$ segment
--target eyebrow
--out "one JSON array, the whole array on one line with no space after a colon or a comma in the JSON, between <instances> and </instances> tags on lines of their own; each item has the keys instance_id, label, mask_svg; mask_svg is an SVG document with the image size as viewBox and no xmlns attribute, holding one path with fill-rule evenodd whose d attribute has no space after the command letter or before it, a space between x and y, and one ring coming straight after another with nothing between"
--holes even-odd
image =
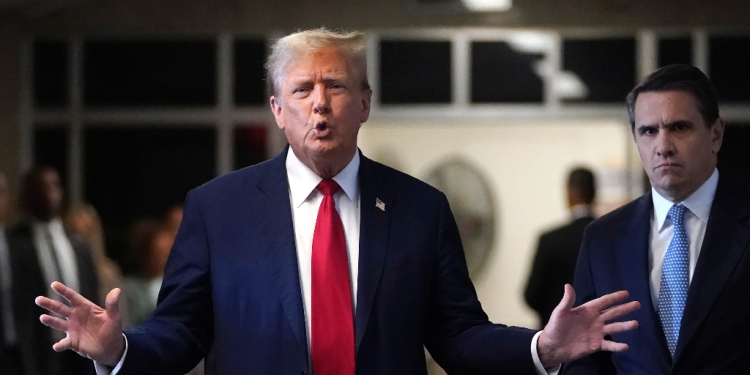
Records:
<instances>
[{"instance_id":1,"label":"eyebrow","mask_svg":"<svg viewBox=\"0 0 750 375\"><path fill-rule=\"evenodd\" d=\"M638 126L638 129L651 128L655 128L653 127L659 128L664 127L666 128L675 126L680 125L685 125L689 126L693 123L687 120L677 120L679 121L675 121L668 123L667 123L662 126L658 124L643 124Z\"/></svg>"}]
</instances>

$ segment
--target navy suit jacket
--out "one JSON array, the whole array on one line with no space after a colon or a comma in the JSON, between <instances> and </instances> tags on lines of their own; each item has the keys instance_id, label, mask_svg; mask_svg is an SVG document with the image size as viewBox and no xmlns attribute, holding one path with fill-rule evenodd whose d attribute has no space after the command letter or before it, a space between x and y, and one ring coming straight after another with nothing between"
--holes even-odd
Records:
<instances>
[{"instance_id":1,"label":"navy suit jacket","mask_svg":"<svg viewBox=\"0 0 750 375\"><path fill-rule=\"evenodd\" d=\"M615 341L627 343L630 350L610 355L618 374L741 374L750 372L750 251L750 191L722 175L719 180L699 257L689 289L674 360L670 356L658 316L650 294L649 271L649 246L653 205L650 193L595 221L587 228L577 267L574 285L578 304L618 290L628 290L632 299L640 302L642 309L621 319L637 319L640 325L638 329L612 336ZM565 365L565 374L611 374L592 364L591 356Z\"/></svg>"},{"instance_id":2,"label":"navy suit jacket","mask_svg":"<svg viewBox=\"0 0 750 375\"><path fill-rule=\"evenodd\" d=\"M205 355L206 374L305 374L309 371L308 350L284 152L272 160L218 178L190 192L185 204L184 219L169 259L156 312L142 325L125 332L130 345L120 374L181 374L190 370ZM481 307L468 274L456 224L444 195L421 181L362 157L359 173L361 210L359 275L355 319L356 374L426 374L424 346L449 373L494 373L535 374L529 347L534 331L491 324ZM377 198L386 204L384 211L374 206Z\"/></svg>"}]
</instances>

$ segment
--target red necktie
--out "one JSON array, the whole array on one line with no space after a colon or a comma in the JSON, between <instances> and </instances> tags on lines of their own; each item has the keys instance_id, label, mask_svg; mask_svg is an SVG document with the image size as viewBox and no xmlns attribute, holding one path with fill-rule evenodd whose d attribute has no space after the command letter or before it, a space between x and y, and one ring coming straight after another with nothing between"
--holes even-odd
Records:
<instances>
[{"instance_id":1,"label":"red necktie","mask_svg":"<svg viewBox=\"0 0 750 375\"><path fill-rule=\"evenodd\" d=\"M317 217L312 246L311 351L313 375L355 375L355 366L353 315L349 267L344 230L341 219L336 209L333 196L341 187L332 179L325 179L316 188L324 194Z\"/></svg>"}]
</instances>

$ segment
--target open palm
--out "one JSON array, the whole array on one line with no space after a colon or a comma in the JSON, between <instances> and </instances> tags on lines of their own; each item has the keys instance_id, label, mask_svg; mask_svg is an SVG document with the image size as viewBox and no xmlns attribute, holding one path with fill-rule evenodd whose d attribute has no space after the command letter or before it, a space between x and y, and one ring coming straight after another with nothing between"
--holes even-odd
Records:
<instances>
[{"instance_id":1,"label":"open palm","mask_svg":"<svg viewBox=\"0 0 750 375\"><path fill-rule=\"evenodd\" d=\"M628 291L620 291L603 296L574 308L575 294L573 288L566 283L563 299L553 312L549 322L545 327L539 338L538 345L540 359L543 365L547 367L574 360L597 351L603 351L620 352L628 349L628 345L605 339L607 336L638 328L638 322L634 320L622 322L610 322L638 309L641 305L636 301L623 303L628 297Z\"/></svg>"},{"instance_id":2,"label":"open palm","mask_svg":"<svg viewBox=\"0 0 750 375\"><path fill-rule=\"evenodd\" d=\"M118 304L121 293L120 289L114 289L107 294L104 310L60 282L54 282L51 286L54 291L68 301L70 306L43 296L37 297L35 301L37 305L59 316L57 317L45 314L40 317L42 323L52 328L65 332L67 336L53 345L55 351L73 350L82 356L106 365L113 366L119 361L124 349L124 339L122 335L122 321L119 310Z\"/></svg>"}]
</instances>

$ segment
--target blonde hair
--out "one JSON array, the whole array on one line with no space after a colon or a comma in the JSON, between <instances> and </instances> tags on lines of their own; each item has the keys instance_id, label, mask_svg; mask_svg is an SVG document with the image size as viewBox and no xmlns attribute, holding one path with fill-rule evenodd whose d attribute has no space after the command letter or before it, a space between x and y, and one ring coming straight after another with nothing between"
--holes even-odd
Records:
<instances>
[{"instance_id":1,"label":"blonde hair","mask_svg":"<svg viewBox=\"0 0 750 375\"><path fill-rule=\"evenodd\" d=\"M366 40L364 34L360 32L341 33L322 28L300 31L286 36L278 40L271 48L271 53L266 63L267 77L270 92L277 96L283 84L285 73L289 66L297 62L309 53L326 48L335 48L347 59L355 70L362 90L369 90L370 88L367 76L366 49Z\"/></svg>"}]
</instances>

